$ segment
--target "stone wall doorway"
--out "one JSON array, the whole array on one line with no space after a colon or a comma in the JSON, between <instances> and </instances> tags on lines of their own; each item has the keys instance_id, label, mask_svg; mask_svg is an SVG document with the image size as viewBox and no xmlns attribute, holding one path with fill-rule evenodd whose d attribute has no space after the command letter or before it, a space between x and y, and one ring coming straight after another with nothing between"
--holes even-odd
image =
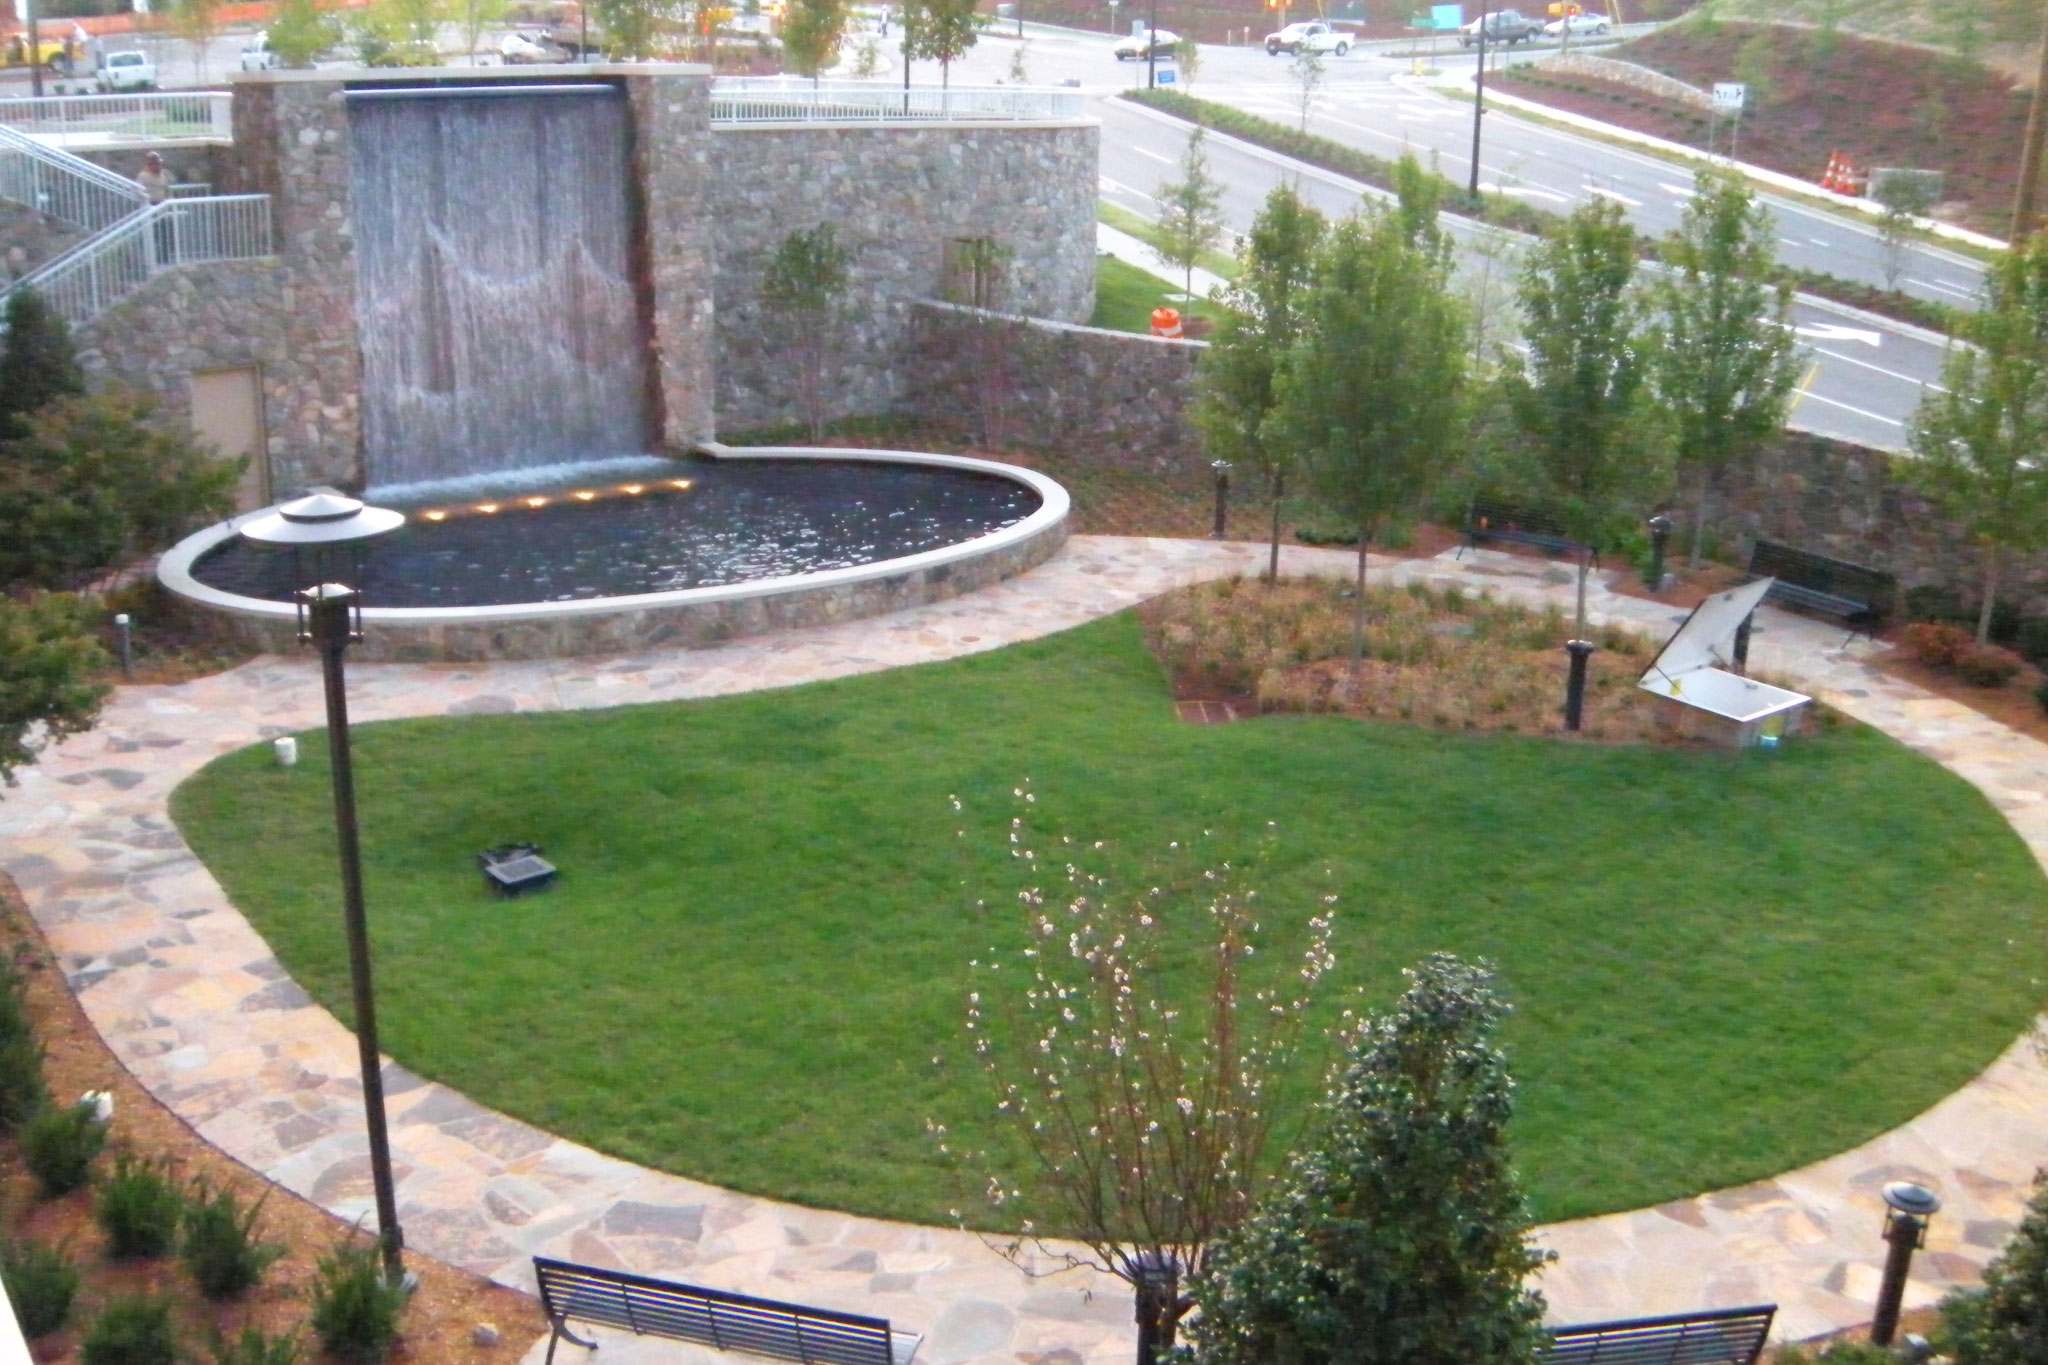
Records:
<instances>
[{"instance_id":1,"label":"stone wall doorway","mask_svg":"<svg viewBox=\"0 0 2048 1365\"><path fill-rule=\"evenodd\" d=\"M202 444L213 446L222 457L230 459L246 457L248 462L237 492L237 511L246 511L270 505L272 499L264 433L260 372L255 366L192 373L189 378L192 425Z\"/></svg>"}]
</instances>

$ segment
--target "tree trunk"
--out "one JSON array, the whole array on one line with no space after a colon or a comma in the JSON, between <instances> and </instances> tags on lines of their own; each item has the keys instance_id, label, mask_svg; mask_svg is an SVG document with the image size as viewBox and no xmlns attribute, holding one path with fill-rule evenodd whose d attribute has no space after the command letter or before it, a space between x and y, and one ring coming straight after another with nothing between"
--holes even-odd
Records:
<instances>
[{"instance_id":1,"label":"tree trunk","mask_svg":"<svg viewBox=\"0 0 2048 1365\"><path fill-rule=\"evenodd\" d=\"M1267 577L1268 583L1277 583L1280 553L1282 505L1284 489L1284 475L1276 472L1273 477L1271 488L1271 514L1269 567Z\"/></svg>"},{"instance_id":2,"label":"tree trunk","mask_svg":"<svg viewBox=\"0 0 2048 1365\"><path fill-rule=\"evenodd\" d=\"M1988 639L2002 568L2003 548L1994 544L1987 547L1981 607L1976 630L1976 642L1981 646L1989 643Z\"/></svg>"},{"instance_id":3,"label":"tree trunk","mask_svg":"<svg viewBox=\"0 0 2048 1365\"><path fill-rule=\"evenodd\" d=\"M1713 479L1708 471L1702 470L1700 478L1693 516L1693 522L1688 564L1689 569L1698 569L1702 561L1704 534Z\"/></svg>"},{"instance_id":4,"label":"tree trunk","mask_svg":"<svg viewBox=\"0 0 2048 1365\"><path fill-rule=\"evenodd\" d=\"M1368 556L1369 532L1366 526L1360 525L1359 532L1353 625L1352 656L1354 680L1362 673L1365 637L1367 563Z\"/></svg>"}]
</instances>

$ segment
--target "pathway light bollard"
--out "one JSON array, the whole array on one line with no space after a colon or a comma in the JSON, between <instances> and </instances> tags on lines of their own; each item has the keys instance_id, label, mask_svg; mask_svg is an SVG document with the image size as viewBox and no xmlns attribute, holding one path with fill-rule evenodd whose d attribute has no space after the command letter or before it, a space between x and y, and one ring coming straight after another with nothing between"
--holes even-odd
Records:
<instances>
[{"instance_id":1,"label":"pathway light bollard","mask_svg":"<svg viewBox=\"0 0 2048 1365\"><path fill-rule=\"evenodd\" d=\"M1673 523L1667 515L1659 514L1648 519L1647 526L1650 533L1651 551L1650 565L1645 584L1651 592L1662 592L1664 583L1666 554Z\"/></svg>"},{"instance_id":2,"label":"pathway light bollard","mask_svg":"<svg viewBox=\"0 0 2048 1365\"><path fill-rule=\"evenodd\" d=\"M296 572L294 581L308 584L296 594L299 639L317 647L321 661L343 899L343 917L350 958L354 1016L381 1253L388 1278L395 1283L407 1282L401 1259L403 1240L397 1217L375 1015L343 662L346 646L361 639L361 593L349 582L362 583L366 542L396 529L405 521L403 513L371 507L331 489L317 489L242 527L242 537L259 545L290 549Z\"/></svg>"},{"instance_id":3,"label":"pathway light bollard","mask_svg":"<svg viewBox=\"0 0 2048 1365\"><path fill-rule=\"evenodd\" d=\"M1882 1235L1889 1245L1870 1334L1873 1345L1889 1348L1897 1327L1904 1288L1914 1251L1924 1245L1930 1219L1942 1206L1938 1196L1924 1187L1908 1181L1889 1181L1881 1191L1887 1207Z\"/></svg>"},{"instance_id":4,"label":"pathway light bollard","mask_svg":"<svg viewBox=\"0 0 2048 1365\"><path fill-rule=\"evenodd\" d=\"M1221 539L1225 537L1228 502L1229 473L1233 467L1231 462L1219 458L1210 464L1215 474L1215 484L1212 538Z\"/></svg>"},{"instance_id":5,"label":"pathway light bollard","mask_svg":"<svg viewBox=\"0 0 2048 1365\"><path fill-rule=\"evenodd\" d=\"M1593 642L1584 640L1570 640L1565 647L1569 656L1568 686L1564 710L1564 727L1569 732L1578 732L1581 728L1589 658L1597 647Z\"/></svg>"},{"instance_id":6,"label":"pathway light bollard","mask_svg":"<svg viewBox=\"0 0 2048 1365\"><path fill-rule=\"evenodd\" d=\"M1179 1291L1179 1265L1173 1257L1155 1250L1147 1250L1137 1254L1134 1263L1135 1316L1138 1332L1136 1365L1159 1365L1158 1356L1166 1347L1166 1325Z\"/></svg>"},{"instance_id":7,"label":"pathway light bollard","mask_svg":"<svg viewBox=\"0 0 2048 1365\"><path fill-rule=\"evenodd\" d=\"M117 613L112 620L116 631L118 653L123 677L132 675L132 657L131 616L126 613Z\"/></svg>"},{"instance_id":8,"label":"pathway light bollard","mask_svg":"<svg viewBox=\"0 0 2048 1365\"><path fill-rule=\"evenodd\" d=\"M1736 630L1733 642L1733 657L1734 671L1741 676L1747 676L1747 665L1752 634L1754 626L1754 612L1743 618Z\"/></svg>"}]
</instances>

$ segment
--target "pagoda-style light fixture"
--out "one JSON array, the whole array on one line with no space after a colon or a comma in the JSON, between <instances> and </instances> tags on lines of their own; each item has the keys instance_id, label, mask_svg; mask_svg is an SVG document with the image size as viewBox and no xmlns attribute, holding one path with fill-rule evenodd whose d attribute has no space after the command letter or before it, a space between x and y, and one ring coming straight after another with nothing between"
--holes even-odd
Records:
<instances>
[{"instance_id":1,"label":"pagoda-style light fixture","mask_svg":"<svg viewBox=\"0 0 2048 1365\"><path fill-rule=\"evenodd\" d=\"M402 1282L402 1235L397 1217L374 1006L343 665L345 647L361 638L361 591L367 542L396 529L406 521L403 513L368 506L333 489L321 488L255 519L240 529L243 538L256 544L290 550L294 559L299 640L314 644L321 654L345 926L350 957L354 1014L381 1253L388 1278Z\"/></svg>"},{"instance_id":2,"label":"pagoda-style light fixture","mask_svg":"<svg viewBox=\"0 0 2048 1365\"><path fill-rule=\"evenodd\" d=\"M1908 1181L1893 1181L1883 1185L1882 1196L1887 1206L1882 1235L1889 1246L1871 1329L1871 1343L1881 1347L1889 1347L1898 1324L1904 1288L1914 1251L1923 1246L1931 1218L1942 1206L1938 1195L1924 1187Z\"/></svg>"}]
</instances>

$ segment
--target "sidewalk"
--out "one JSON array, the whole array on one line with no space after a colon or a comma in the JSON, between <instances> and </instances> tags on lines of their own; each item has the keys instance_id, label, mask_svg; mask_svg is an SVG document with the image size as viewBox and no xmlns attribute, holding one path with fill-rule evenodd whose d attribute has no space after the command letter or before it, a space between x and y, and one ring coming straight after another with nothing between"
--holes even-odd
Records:
<instances>
[{"instance_id":1,"label":"sidewalk","mask_svg":"<svg viewBox=\"0 0 2048 1365\"><path fill-rule=\"evenodd\" d=\"M321 723L318 671L309 658L264 657L224 674L177 686L120 688L96 729L53 750L0 803L0 864L19 884L92 1022L139 1080L225 1153L351 1220L370 1211L353 1037L298 989L169 823L166 804L177 783L219 754ZM1135 1341L1127 1290L1084 1272L1030 1280L974 1235L800 1208L642 1169L531 1128L391 1065L386 1074L402 1222L413 1250L530 1290L530 1256L543 1254L883 1317L926 1336L921 1365L1127 1365ZM2048 1068L2028 1036L1952 1097L1865 1147L1752 1186L1540 1230L1560 1259L1540 1280L1555 1322L1587 1321L1764 1301L1780 1303L1779 1334L1801 1338L1867 1320L1881 1261L1879 1185L1914 1178L1938 1190L1946 1205L1913 1269L1908 1305L1931 1304L1948 1286L1972 1282L2019 1217L2048 1128ZM359 665L351 671L351 708L358 720L582 708L743 692L970 654L1080 624L1181 584L1262 567L1263 544L1080 536L1039 569L979 594L881 618L691 650L608 658L457 666ZM2048 748L1865 666L1868 643L1844 644L1840 628L1765 610L1754 661L1936 759L1978 786L2038 854L2048 860ZM1546 562L1484 551L1375 566L1388 581L1460 582L1524 600L1565 602L1571 576ZM1592 602L1597 617L1664 634L1683 613L1601 590ZM599 1360L621 1365L698 1359L674 1344L609 1337ZM1351 553L1288 548L1287 571L1350 574ZM565 1344L562 1365L594 1359Z\"/></svg>"},{"instance_id":2,"label":"sidewalk","mask_svg":"<svg viewBox=\"0 0 2048 1365\"><path fill-rule=\"evenodd\" d=\"M1098 251L1144 270L1172 284L1178 289L1185 285L1186 277L1181 269L1167 262L1151 247L1139 239L1105 223L1098 222ZM1228 287L1228 281L1208 270L1198 267L1193 271L1193 290L1197 299L1205 300Z\"/></svg>"}]
</instances>

